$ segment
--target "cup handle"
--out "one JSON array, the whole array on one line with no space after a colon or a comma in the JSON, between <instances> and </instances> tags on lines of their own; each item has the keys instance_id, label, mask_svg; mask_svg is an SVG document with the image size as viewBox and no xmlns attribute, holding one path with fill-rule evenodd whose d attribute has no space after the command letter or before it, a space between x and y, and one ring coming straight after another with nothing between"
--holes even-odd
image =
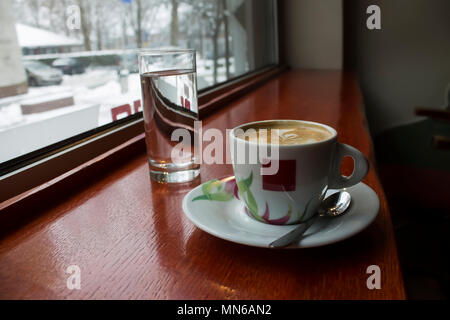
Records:
<instances>
[{"instance_id":1,"label":"cup handle","mask_svg":"<svg viewBox=\"0 0 450 320\"><path fill-rule=\"evenodd\" d=\"M328 189L340 189L352 186L362 181L367 174L369 169L369 163L366 157L360 151L353 147L346 144L337 143L332 163L328 180ZM348 177L341 175L340 170L342 161L345 156L351 156L354 160L354 169L352 174Z\"/></svg>"}]
</instances>

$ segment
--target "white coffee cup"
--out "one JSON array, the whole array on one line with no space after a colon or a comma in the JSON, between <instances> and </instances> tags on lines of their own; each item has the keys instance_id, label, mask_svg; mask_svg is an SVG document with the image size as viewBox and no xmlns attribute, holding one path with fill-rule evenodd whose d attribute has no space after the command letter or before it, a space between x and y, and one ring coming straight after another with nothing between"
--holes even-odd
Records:
<instances>
[{"instance_id":1,"label":"white coffee cup","mask_svg":"<svg viewBox=\"0 0 450 320\"><path fill-rule=\"evenodd\" d=\"M240 198L245 204L245 210L253 218L264 223L280 225L299 223L308 219L315 213L327 189L340 189L352 186L360 182L367 174L369 167L368 159L359 151L348 145L337 142L337 132L332 128L323 124L313 122L296 120L269 120L243 124L230 131L230 146L232 163ZM278 155L273 154L269 157L255 161L250 161L249 157L242 157L242 152L256 152L261 155L261 148L267 148L269 144L258 141L249 141L235 135L236 133L254 127L262 127L266 125L287 124L310 125L326 130L329 134L326 139L304 143L286 145L282 144L275 146L274 151L278 147ZM345 156L353 157L354 161L354 170L351 176L347 177L341 175L340 170L342 161ZM269 175L262 173L278 161L278 169L275 174Z\"/></svg>"}]
</instances>

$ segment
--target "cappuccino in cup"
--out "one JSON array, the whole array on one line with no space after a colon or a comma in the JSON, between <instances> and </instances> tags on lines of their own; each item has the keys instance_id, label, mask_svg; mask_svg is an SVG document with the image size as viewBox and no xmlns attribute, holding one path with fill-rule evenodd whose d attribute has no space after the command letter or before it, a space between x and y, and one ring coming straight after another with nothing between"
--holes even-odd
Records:
<instances>
[{"instance_id":1,"label":"cappuccino in cup","mask_svg":"<svg viewBox=\"0 0 450 320\"><path fill-rule=\"evenodd\" d=\"M264 141L268 144L291 145L304 144L313 143L329 139L333 137L333 133L321 126L316 125L312 123L293 121L272 121L270 122L261 122L246 126L240 127L244 130L236 134L237 138L256 143L264 143Z\"/></svg>"}]
</instances>

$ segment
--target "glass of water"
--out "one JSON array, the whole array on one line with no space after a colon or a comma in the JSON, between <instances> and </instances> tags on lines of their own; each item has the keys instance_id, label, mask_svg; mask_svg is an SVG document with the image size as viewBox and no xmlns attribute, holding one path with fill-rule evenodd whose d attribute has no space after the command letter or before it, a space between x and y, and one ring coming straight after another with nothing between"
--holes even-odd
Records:
<instances>
[{"instance_id":1,"label":"glass of water","mask_svg":"<svg viewBox=\"0 0 450 320\"><path fill-rule=\"evenodd\" d=\"M195 50L143 50L139 52L139 62L147 152L151 178L159 182L172 183L192 181L200 174L200 164L196 162L197 156L194 151L194 144L198 137L195 127L195 123L198 119L197 84L196 75L196 55Z\"/></svg>"}]
</instances>

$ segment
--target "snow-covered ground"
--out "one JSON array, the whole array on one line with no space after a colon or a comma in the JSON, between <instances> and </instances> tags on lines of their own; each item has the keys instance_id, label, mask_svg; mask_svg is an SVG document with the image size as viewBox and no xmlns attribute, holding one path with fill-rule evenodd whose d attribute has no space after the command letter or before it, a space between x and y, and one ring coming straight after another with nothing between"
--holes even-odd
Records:
<instances>
[{"instance_id":1,"label":"snow-covered ground","mask_svg":"<svg viewBox=\"0 0 450 320\"><path fill-rule=\"evenodd\" d=\"M82 104L97 104L101 105L98 117L98 126L111 121L110 109L121 104L131 102L140 98L140 91L138 75L134 74L128 76L129 86L129 91L123 95L121 92L117 72L109 68L102 69L88 69L86 73L72 76L65 75L62 84L55 86L29 87L28 94L0 99L0 132L31 121L36 121L36 118L43 120L52 114L48 112L43 112L39 114L23 115L20 106L21 102L26 101L37 101L43 98L57 94L68 94L74 97L75 105Z\"/></svg>"},{"instance_id":2,"label":"snow-covered ground","mask_svg":"<svg viewBox=\"0 0 450 320\"><path fill-rule=\"evenodd\" d=\"M75 104L95 103L100 105L98 120L98 127L112 121L111 110L112 108L128 103L132 106L134 101L141 99L141 92L139 74L129 74L125 79L128 83L128 91L122 92L118 74L115 70L93 70L81 75L65 76L62 85L66 85L70 87L74 96Z\"/></svg>"}]
</instances>

